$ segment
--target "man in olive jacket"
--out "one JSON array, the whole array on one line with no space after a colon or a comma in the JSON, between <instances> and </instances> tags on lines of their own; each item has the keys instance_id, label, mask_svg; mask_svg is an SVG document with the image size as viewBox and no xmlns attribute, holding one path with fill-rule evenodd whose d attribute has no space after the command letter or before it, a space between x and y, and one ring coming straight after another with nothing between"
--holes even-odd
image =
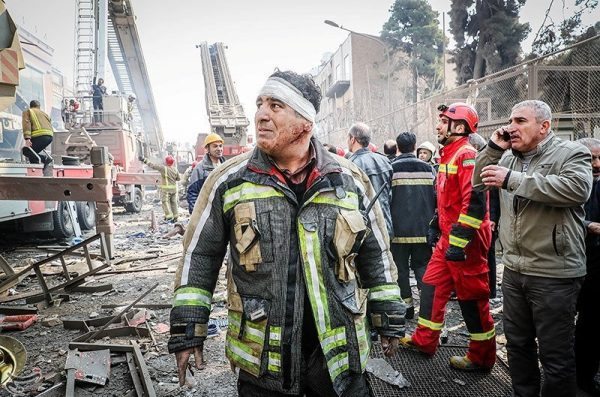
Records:
<instances>
[{"instance_id":1,"label":"man in olive jacket","mask_svg":"<svg viewBox=\"0 0 600 397\"><path fill-rule=\"evenodd\" d=\"M384 218L378 202L367 212L375 194L367 176L351 162L328 152L312 135L321 95L312 77L277 71L267 81L257 96L255 120L258 146L251 152L234 157L211 172L201 190L184 237L184 257L177 274L173 308L170 315L169 351L176 354L180 382L184 381L189 358L193 353L197 365L203 361L202 347L206 337L212 297L226 250L230 245L227 276L228 296L228 325L225 353L232 366L239 370L238 391L240 396L324 395L361 397L370 395L364 376L369 347L366 307L369 302L371 322L381 337L382 346L388 355L393 354L404 331L404 306L401 300Z\"/></svg>"},{"instance_id":2,"label":"man in olive jacket","mask_svg":"<svg viewBox=\"0 0 600 397\"><path fill-rule=\"evenodd\" d=\"M517 103L512 110L509 124L495 131L487 147L478 154L473 179L474 188L500 187L500 238L504 252L502 260L504 267L502 289L504 300L503 311L509 366L515 396L540 396L540 373L538 363L538 351L544 374L543 396L575 396L576 390L574 349L573 351L575 306L586 270L585 249L584 205L591 192L592 176L590 164L590 151L582 145L557 138L551 130L552 112L546 103L534 99Z\"/></svg>"}]
</instances>

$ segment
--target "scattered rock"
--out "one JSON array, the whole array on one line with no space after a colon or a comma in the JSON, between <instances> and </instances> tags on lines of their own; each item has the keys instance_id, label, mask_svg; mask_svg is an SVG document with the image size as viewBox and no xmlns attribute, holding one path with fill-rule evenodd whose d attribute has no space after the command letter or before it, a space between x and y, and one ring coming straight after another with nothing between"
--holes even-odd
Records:
<instances>
[{"instance_id":1,"label":"scattered rock","mask_svg":"<svg viewBox=\"0 0 600 397\"><path fill-rule=\"evenodd\" d=\"M452 380L453 382L458 384L462 386L465 386L466 384L467 383L459 379L457 379L456 378Z\"/></svg>"},{"instance_id":2,"label":"scattered rock","mask_svg":"<svg viewBox=\"0 0 600 397\"><path fill-rule=\"evenodd\" d=\"M89 318L95 318L99 316L100 315L96 312L92 312L89 314Z\"/></svg>"},{"instance_id":3,"label":"scattered rock","mask_svg":"<svg viewBox=\"0 0 600 397\"><path fill-rule=\"evenodd\" d=\"M51 316L53 317L49 317L42 320L41 324L46 327L54 327L62 324L64 322L55 316Z\"/></svg>"}]
</instances>

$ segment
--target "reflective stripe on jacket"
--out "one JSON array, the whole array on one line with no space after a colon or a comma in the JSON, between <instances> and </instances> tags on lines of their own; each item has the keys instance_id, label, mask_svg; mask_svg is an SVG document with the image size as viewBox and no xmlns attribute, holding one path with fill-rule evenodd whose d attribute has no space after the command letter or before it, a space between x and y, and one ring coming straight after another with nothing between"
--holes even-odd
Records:
<instances>
[{"instance_id":1,"label":"reflective stripe on jacket","mask_svg":"<svg viewBox=\"0 0 600 397\"><path fill-rule=\"evenodd\" d=\"M158 164L148 161L144 163L151 168L161 173L161 182L159 187L164 191L169 193L177 191L177 183L180 179L180 175L175 165L169 166Z\"/></svg>"},{"instance_id":2,"label":"reflective stripe on jacket","mask_svg":"<svg viewBox=\"0 0 600 397\"><path fill-rule=\"evenodd\" d=\"M25 138L34 138L40 136L53 136L53 131L50 118L45 112L37 108L30 108L22 113L22 123L23 133Z\"/></svg>"},{"instance_id":3,"label":"reflective stripe on jacket","mask_svg":"<svg viewBox=\"0 0 600 397\"><path fill-rule=\"evenodd\" d=\"M305 309L312 313L320 343L335 390L341 395L348 385L351 374L364 372L369 352L369 340L365 315L367 300L402 306L396 271L390 252L386 227L380 207L376 204L365 222L362 213L375 193L367 179L351 162L326 152L318 141L312 140L316 155L316 165L309 175L303 202L299 203L294 192L287 185L283 177L259 149L230 159L208 176L194 209L184 240L184 258L177 275L173 308L171 312L171 326L207 322L205 310L209 310L219 271L229 243L231 247L227 273L229 324L226 340L226 354L232 364L255 376L258 384L270 390L298 394L300 385L302 328ZM306 294L310 303L310 308L304 306Z\"/></svg>"}]
</instances>

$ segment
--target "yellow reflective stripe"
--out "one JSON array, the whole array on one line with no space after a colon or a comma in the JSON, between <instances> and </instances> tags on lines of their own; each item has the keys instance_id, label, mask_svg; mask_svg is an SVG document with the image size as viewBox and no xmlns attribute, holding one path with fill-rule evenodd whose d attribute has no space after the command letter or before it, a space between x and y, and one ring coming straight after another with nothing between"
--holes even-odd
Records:
<instances>
[{"instance_id":1,"label":"yellow reflective stripe","mask_svg":"<svg viewBox=\"0 0 600 397\"><path fill-rule=\"evenodd\" d=\"M485 341L494 338L495 334L495 328L493 328L493 329L487 332L481 333L474 333L470 334L470 339L474 341Z\"/></svg>"},{"instance_id":2,"label":"yellow reflective stripe","mask_svg":"<svg viewBox=\"0 0 600 397\"><path fill-rule=\"evenodd\" d=\"M443 327L443 323L436 323L432 321L419 317L418 320L418 324L428 328L432 330L437 331L441 330Z\"/></svg>"},{"instance_id":3,"label":"yellow reflective stripe","mask_svg":"<svg viewBox=\"0 0 600 397\"><path fill-rule=\"evenodd\" d=\"M346 196L342 199L338 198L334 192L319 192L310 198L307 202L318 204L322 204L331 205L339 207L350 210L355 210L359 209L358 196L355 192L346 192Z\"/></svg>"},{"instance_id":4,"label":"yellow reflective stripe","mask_svg":"<svg viewBox=\"0 0 600 397\"><path fill-rule=\"evenodd\" d=\"M229 359L235 366L239 367L256 376L258 376L260 372L260 352L256 352L249 346L248 346L234 337L227 335L226 346L226 354Z\"/></svg>"},{"instance_id":5,"label":"yellow reflective stripe","mask_svg":"<svg viewBox=\"0 0 600 397\"><path fill-rule=\"evenodd\" d=\"M321 265L322 263L320 255L321 251L319 237L317 231L311 232L307 231L298 219L297 227L299 232L299 238L306 281L307 292L311 306L317 329L319 335L326 333L331 328L328 301Z\"/></svg>"},{"instance_id":6,"label":"yellow reflective stripe","mask_svg":"<svg viewBox=\"0 0 600 397\"><path fill-rule=\"evenodd\" d=\"M366 317L355 319L355 327L357 338L360 358L361 370L365 370L369 355L370 349L370 337L367 337L366 327Z\"/></svg>"},{"instance_id":7,"label":"yellow reflective stripe","mask_svg":"<svg viewBox=\"0 0 600 397\"><path fill-rule=\"evenodd\" d=\"M31 132L31 136L32 138L45 135L52 136L53 134L52 130L46 129L39 129Z\"/></svg>"},{"instance_id":8,"label":"yellow reflective stripe","mask_svg":"<svg viewBox=\"0 0 600 397\"><path fill-rule=\"evenodd\" d=\"M347 344L346 334L345 327L343 326L327 331L325 334L319 335L320 340L324 355L327 355L330 351L336 347L343 346Z\"/></svg>"},{"instance_id":9,"label":"yellow reflective stripe","mask_svg":"<svg viewBox=\"0 0 600 397\"><path fill-rule=\"evenodd\" d=\"M333 381L343 372L348 370L349 368L348 352L344 352L339 354L328 360L327 365L329 371L330 377Z\"/></svg>"},{"instance_id":10,"label":"yellow reflective stripe","mask_svg":"<svg viewBox=\"0 0 600 397\"><path fill-rule=\"evenodd\" d=\"M281 357L280 353L268 351L268 370L272 372L279 372L281 367Z\"/></svg>"},{"instance_id":11,"label":"yellow reflective stripe","mask_svg":"<svg viewBox=\"0 0 600 397\"><path fill-rule=\"evenodd\" d=\"M375 287L369 289L369 298L368 296L369 301L393 301L391 300L400 301L400 287L396 284L392 285L391 283L386 285L382 285Z\"/></svg>"},{"instance_id":12,"label":"yellow reflective stripe","mask_svg":"<svg viewBox=\"0 0 600 397\"><path fill-rule=\"evenodd\" d=\"M456 246L462 248L466 247L466 246L469 242L469 241L458 237L451 234L449 237L449 241L450 245Z\"/></svg>"},{"instance_id":13,"label":"yellow reflective stripe","mask_svg":"<svg viewBox=\"0 0 600 397\"><path fill-rule=\"evenodd\" d=\"M458 221L459 222L472 227L476 229L479 229L482 223L482 220L469 216L465 214L460 214Z\"/></svg>"},{"instance_id":14,"label":"yellow reflective stripe","mask_svg":"<svg viewBox=\"0 0 600 397\"><path fill-rule=\"evenodd\" d=\"M228 313L228 329L236 336L240 334L241 320L241 313L232 311L230 310Z\"/></svg>"},{"instance_id":15,"label":"yellow reflective stripe","mask_svg":"<svg viewBox=\"0 0 600 397\"><path fill-rule=\"evenodd\" d=\"M168 167L166 166L164 166L164 178L166 185L161 185L160 187L164 189L167 188L167 189L170 188L175 187L175 185L172 185L168 183Z\"/></svg>"},{"instance_id":16,"label":"yellow reflective stripe","mask_svg":"<svg viewBox=\"0 0 600 397\"><path fill-rule=\"evenodd\" d=\"M420 179L397 179L392 181L392 186L407 185L433 185L433 179L427 179L424 178Z\"/></svg>"},{"instance_id":17,"label":"yellow reflective stripe","mask_svg":"<svg viewBox=\"0 0 600 397\"><path fill-rule=\"evenodd\" d=\"M173 304L173 307L184 306L188 305L191 306L202 306L210 309L211 305L212 295L211 293L205 290L199 288L189 287L183 287L178 289L175 293Z\"/></svg>"},{"instance_id":18,"label":"yellow reflective stripe","mask_svg":"<svg viewBox=\"0 0 600 397\"><path fill-rule=\"evenodd\" d=\"M223 212L226 212L235 206L239 201L243 201L273 197L283 197L283 194L270 186L265 186L247 182L246 182L226 191L223 196Z\"/></svg>"},{"instance_id":19,"label":"yellow reflective stripe","mask_svg":"<svg viewBox=\"0 0 600 397\"><path fill-rule=\"evenodd\" d=\"M262 325L247 320L245 323L244 334L244 338L261 345L264 343L265 337L265 326L260 326Z\"/></svg>"},{"instance_id":20,"label":"yellow reflective stripe","mask_svg":"<svg viewBox=\"0 0 600 397\"><path fill-rule=\"evenodd\" d=\"M41 126L38 119L36 114L35 113L32 109L29 109L30 119L34 130L40 130L41 128Z\"/></svg>"},{"instance_id":21,"label":"yellow reflective stripe","mask_svg":"<svg viewBox=\"0 0 600 397\"><path fill-rule=\"evenodd\" d=\"M395 237L393 238L392 239L392 243L426 243L428 238L424 237Z\"/></svg>"},{"instance_id":22,"label":"yellow reflective stripe","mask_svg":"<svg viewBox=\"0 0 600 397\"><path fill-rule=\"evenodd\" d=\"M449 174L457 174L458 170L458 166L457 165L449 164L440 164L439 167L439 172L441 172Z\"/></svg>"},{"instance_id":23,"label":"yellow reflective stripe","mask_svg":"<svg viewBox=\"0 0 600 397\"><path fill-rule=\"evenodd\" d=\"M280 346L281 340L281 327L271 326L270 325L269 332L269 344L272 346Z\"/></svg>"}]
</instances>

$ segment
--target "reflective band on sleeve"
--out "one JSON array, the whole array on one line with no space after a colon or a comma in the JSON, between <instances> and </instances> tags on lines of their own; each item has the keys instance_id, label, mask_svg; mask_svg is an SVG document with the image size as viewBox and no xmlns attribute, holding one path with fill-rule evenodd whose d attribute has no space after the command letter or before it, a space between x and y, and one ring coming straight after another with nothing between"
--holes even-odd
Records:
<instances>
[{"instance_id":1,"label":"reflective band on sleeve","mask_svg":"<svg viewBox=\"0 0 600 397\"><path fill-rule=\"evenodd\" d=\"M462 248L466 247L466 246L469 242L469 241L455 236L451 234L450 233L449 240L450 245L456 246Z\"/></svg>"},{"instance_id":2,"label":"reflective band on sleeve","mask_svg":"<svg viewBox=\"0 0 600 397\"><path fill-rule=\"evenodd\" d=\"M225 213L235 206L238 202L243 201L273 197L283 197L283 194L270 186L265 186L247 182L246 182L226 191L223 195L223 212Z\"/></svg>"},{"instance_id":3,"label":"reflective band on sleeve","mask_svg":"<svg viewBox=\"0 0 600 397\"><path fill-rule=\"evenodd\" d=\"M274 346L280 346L281 340L281 327L271 326L270 325L269 332L269 345Z\"/></svg>"},{"instance_id":4,"label":"reflective band on sleeve","mask_svg":"<svg viewBox=\"0 0 600 397\"><path fill-rule=\"evenodd\" d=\"M343 326L328 331L324 334L320 335L322 350L323 348L323 354L326 355L333 349L336 347L343 346L347 344L346 334L345 327Z\"/></svg>"},{"instance_id":5,"label":"reflective band on sleeve","mask_svg":"<svg viewBox=\"0 0 600 397\"><path fill-rule=\"evenodd\" d=\"M436 323L426 319L419 317L418 320L418 325L420 325L435 331L440 331L443 327L443 323Z\"/></svg>"},{"instance_id":6,"label":"reflective band on sleeve","mask_svg":"<svg viewBox=\"0 0 600 397\"><path fill-rule=\"evenodd\" d=\"M458 219L458 223L459 222L472 227L476 229L479 229L482 223L482 220L469 216L465 214L460 214Z\"/></svg>"},{"instance_id":7,"label":"reflective band on sleeve","mask_svg":"<svg viewBox=\"0 0 600 397\"><path fill-rule=\"evenodd\" d=\"M256 376L258 376L260 372L260 363L259 352L254 352L251 348L235 338L228 335L226 342L226 353L228 358L232 361L235 366L239 367Z\"/></svg>"},{"instance_id":8,"label":"reflective band on sleeve","mask_svg":"<svg viewBox=\"0 0 600 397\"><path fill-rule=\"evenodd\" d=\"M369 355L370 349L370 339L367 335L366 328L366 318L360 318L355 320L355 327L358 343L360 358L361 370L365 370Z\"/></svg>"},{"instance_id":9,"label":"reflective band on sleeve","mask_svg":"<svg viewBox=\"0 0 600 397\"><path fill-rule=\"evenodd\" d=\"M333 192L321 192L307 200L307 204L309 202L317 204L323 204L335 206L343 208L349 210L358 210L358 197L356 193L350 192L346 192L346 196L340 200Z\"/></svg>"},{"instance_id":10,"label":"reflective band on sleeve","mask_svg":"<svg viewBox=\"0 0 600 397\"><path fill-rule=\"evenodd\" d=\"M465 159L464 161L463 159L462 166L465 167L471 167L475 166L475 159Z\"/></svg>"},{"instance_id":11,"label":"reflective band on sleeve","mask_svg":"<svg viewBox=\"0 0 600 397\"><path fill-rule=\"evenodd\" d=\"M329 371L330 377L333 381L343 372L349 370L349 365L348 352L344 352L339 354L328 360L327 365Z\"/></svg>"},{"instance_id":12,"label":"reflective band on sleeve","mask_svg":"<svg viewBox=\"0 0 600 397\"><path fill-rule=\"evenodd\" d=\"M407 185L433 185L433 179L397 179L392 181L392 186Z\"/></svg>"},{"instance_id":13,"label":"reflective band on sleeve","mask_svg":"<svg viewBox=\"0 0 600 397\"><path fill-rule=\"evenodd\" d=\"M470 334L470 339L474 341L485 341L494 338L495 334L495 328L493 328L493 329L487 332L481 333L474 333Z\"/></svg>"},{"instance_id":14,"label":"reflective band on sleeve","mask_svg":"<svg viewBox=\"0 0 600 397\"><path fill-rule=\"evenodd\" d=\"M202 306L210 309L211 306L212 294L205 290L199 288L189 287L183 287L178 289L175 293L173 304L173 307L184 306L188 305L191 306Z\"/></svg>"},{"instance_id":15,"label":"reflective band on sleeve","mask_svg":"<svg viewBox=\"0 0 600 397\"><path fill-rule=\"evenodd\" d=\"M272 372L279 372L281 367L281 358L280 353L268 351L268 370Z\"/></svg>"},{"instance_id":16,"label":"reflective band on sleeve","mask_svg":"<svg viewBox=\"0 0 600 397\"><path fill-rule=\"evenodd\" d=\"M428 242L426 237L395 237L392 239L392 243L402 243L404 244L409 243L411 244L424 243Z\"/></svg>"},{"instance_id":17,"label":"reflective band on sleeve","mask_svg":"<svg viewBox=\"0 0 600 397\"><path fill-rule=\"evenodd\" d=\"M393 285L389 284L387 285L382 285L369 289L369 298L368 296L369 301L400 301L400 289L397 284Z\"/></svg>"}]
</instances>

